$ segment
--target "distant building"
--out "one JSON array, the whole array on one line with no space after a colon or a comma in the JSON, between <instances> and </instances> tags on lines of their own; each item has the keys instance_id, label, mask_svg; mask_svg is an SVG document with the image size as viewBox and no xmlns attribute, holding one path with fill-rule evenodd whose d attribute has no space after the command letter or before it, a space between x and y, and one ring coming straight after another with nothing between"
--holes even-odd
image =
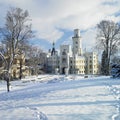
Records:
<instances>
[{"instance_id":1,"label":"distant building","mask_svg":"<svg viewBox=\"0 0 120 120\"><path fill-rule=\"evenodd\" d=\"M58 69L59 73L62 74L98 74L98 57L96 53L94 52L88 52L84 53L84 55L83 56L82 45L82 38L81 38L79 29L75 29L74 32L74 37L73 35L72 40L73 44L72 47L69 45L61 45L60 48L60 54L59 56L56 50L55 52L55 47L53 43L53 47L51 51L50 49L48 55L47 60L47 64L49 73L55 73L56 69Z\"/></svg>"},{"instance_id":2,"label":"distant building","mask_svg":"<svg viewBox=\"0 0 120 120\"><path fill-rule=\"evenodd\" d=\"M17 55L14 60L13 63L11 70L11 76L14 78L24 78L25 76L29 76L31 74L31 70L30 72L29 67L25 65L25 54L19 54L21 55Z\"/></svg>"},{"instance_id":3,"label":"distant building","mask_svg":"<svg viewBox=\"0 0 120 120\"><path fill-rule=\"evenodd\" d=\"M16 55L14 59L13 63L11 67L10 72L12 78L20 78L30 75L30 72L28 66L25 65L25 54L23 53ZM3 64L3 60L2 62L0 58L0 74L1 76L4 75L5 70L4 69L5 65ZM8 59L7 55L6 58L5 56L6 60Z\"/></svg>"}]
</instances>

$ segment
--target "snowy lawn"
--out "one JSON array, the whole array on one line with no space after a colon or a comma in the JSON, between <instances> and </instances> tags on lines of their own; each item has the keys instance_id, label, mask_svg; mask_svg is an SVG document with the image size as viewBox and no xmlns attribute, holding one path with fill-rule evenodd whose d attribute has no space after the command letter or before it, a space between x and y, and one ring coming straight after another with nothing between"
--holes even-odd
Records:
<instances>
[{"instance_id":1,"label":"snowy lawn","mask_svg":"<svg viewBox=\"0 0 120 120\"><path fill-rule=\"evenodd\" d=\"M120 107L119 109L120 101L120 79L113 79L109 77L96 77L84 78L80 76L66 76L68 77L57 75L40 75L42 76L27 78L22 80L16 81L11 82L11 90L8 94L6 91L6 83L2 81L1 83L0 81L0 120L120 120Z\"/></svg>"}]
</instances>

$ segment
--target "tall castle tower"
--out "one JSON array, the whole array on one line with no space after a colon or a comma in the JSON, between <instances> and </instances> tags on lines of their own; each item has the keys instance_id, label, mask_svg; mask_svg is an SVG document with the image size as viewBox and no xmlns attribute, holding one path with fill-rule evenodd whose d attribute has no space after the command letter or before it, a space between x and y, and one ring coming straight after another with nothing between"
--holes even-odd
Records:
<instances>
[{"instance_id":1,"label":"tall castle tower","mask_svg":"<svg viewBox=\"0 0 120 120\"><path fill-rule=\"evenodd\" d=\"M75 29L74 32L74 37L72 37L73 43L73 55L78 54L78 55L82 55L82 47L81 43L80 30L79 29Z\"/></svg>"}]
</instances>

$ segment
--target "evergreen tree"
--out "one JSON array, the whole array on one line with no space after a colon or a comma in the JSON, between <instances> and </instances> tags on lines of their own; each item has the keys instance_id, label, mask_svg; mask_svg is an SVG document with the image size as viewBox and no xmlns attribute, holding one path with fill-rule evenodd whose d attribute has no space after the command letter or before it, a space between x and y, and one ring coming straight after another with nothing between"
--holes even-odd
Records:
<instances>
[{"instance_id":1,"label":"evergreen tree","mask_svg":"<svg viewBox=\"0 0 120 120\"><path fill-rule=\"evenodd\" d=\"M111 68L112 66L111 73L112 77L115 78L120 78L120 64L117 64L116 63L112 64Z\"/></svg>"}]
</instances>

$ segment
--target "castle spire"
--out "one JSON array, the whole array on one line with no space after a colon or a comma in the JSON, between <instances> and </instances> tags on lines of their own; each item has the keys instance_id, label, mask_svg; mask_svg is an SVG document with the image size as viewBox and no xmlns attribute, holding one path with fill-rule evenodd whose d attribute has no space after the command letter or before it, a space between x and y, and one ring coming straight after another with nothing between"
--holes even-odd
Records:
<instances>
[{"instance_id":1,"label":"castle spire","mask_svg":"<svg viewBox=\"0 0 120 120\"><path fill-rule=\"evenodd\" d=\"M54 55L55 55L55 43L53 41L53 47L51 52L51 56Z\"/></svg>"},{"instance_id":2,"label":"castle spire","mask_svg":"<svg viewBox=\"0 0 120 120\"><path fill-rule=\"evenodd\" d=\"M53 48L55 45L54 40L53 42Z\"/></svg>"}]
</instances>

